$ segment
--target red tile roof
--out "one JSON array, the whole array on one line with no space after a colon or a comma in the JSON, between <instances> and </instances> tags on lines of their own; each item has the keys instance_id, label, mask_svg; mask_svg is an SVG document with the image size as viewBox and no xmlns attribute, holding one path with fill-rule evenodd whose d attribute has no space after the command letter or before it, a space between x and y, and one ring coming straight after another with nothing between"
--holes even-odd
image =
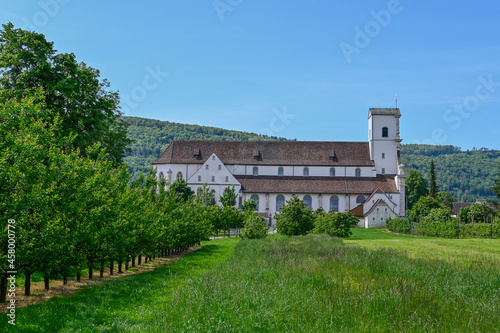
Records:
<instances>
[{"instance_id":1,"label":"red tile roof","mask_svg":"<svg viewBox=\"0 0 500 333\"><path fill-rule=\"evenodd\" d=\"M374 166L374 162L370 158L369 146L368 142L318 142L310 141L306 142L294 141L220 141L198 140L179 140L171 143L159 159L152 164L201 164L208 159L211 154L215 153L224 164L263 165L284 165L331 166Z\"/></svg>"},{"instance_id":2,"label":"red tile roof","mask_svg":"<svg viewBox=\"0 0 500 333\"><path fill-rule=\"evenodd\" d=\"M355 177L293 177L261 176L256 177L248 176L241 176L235 175L236 179L241 183L245 192L254 193L285 193L336 194L358 194L369 195L379 188L386 193L398 193L396 185L393 177L385 175L378 175L372 178L368 177L357 178Z\"/></svg>"}]
</instances>

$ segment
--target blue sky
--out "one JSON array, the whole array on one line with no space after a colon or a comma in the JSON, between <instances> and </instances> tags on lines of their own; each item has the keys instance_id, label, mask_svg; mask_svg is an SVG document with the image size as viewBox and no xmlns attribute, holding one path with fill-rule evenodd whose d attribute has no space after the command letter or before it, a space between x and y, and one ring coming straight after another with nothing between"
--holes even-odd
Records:
<instances>
[{"instance_id":1,"label":"blue sky","mask_svg":"<svg viewBox=\"0 0 500 333\"><path fill-rule=\"evenodd\" d=\"M160 0L146 2L77 0L1 1L0 22L43 33L59 52L74 52L78 60L100 70L102 76L110 81L112 90L121 92L123 111L127 115L268 134L301 140L340 141L367 141L367 115L369 107L394 107L396 93L401 111L401 135L405 143L451 144L465 149L480 148L500 149L500 37L499 2L407 0L356 1L296 0L287 2L275 0Z\"/></svg>"}]
</instances>

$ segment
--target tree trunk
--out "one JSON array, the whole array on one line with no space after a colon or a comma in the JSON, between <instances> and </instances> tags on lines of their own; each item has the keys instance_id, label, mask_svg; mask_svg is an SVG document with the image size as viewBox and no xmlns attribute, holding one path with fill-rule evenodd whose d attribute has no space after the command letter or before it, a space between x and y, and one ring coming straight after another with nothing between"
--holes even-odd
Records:
<instances>
[{"instance_id":1,"label":"tree trunk","mask_svg":"<svg viewBox=\"0 0 500 333\"><path fill-rule=\"evenodd\" d=\"M63 285L67 285L68 281L67 277L65 277L67 276L63 277Z\"/></svg>"},{"instance_id":2,"label":"tree trunk","mask_svg":"<svg viewBox=\"0 0 500 333\"><path fill-rule=\"evenodd\" d=\"M113 275L114 267L114 262L112 259L110 262L110 276Z\"/></svg>"},{"instance_id":3,"label":"tree trunk","mask_svg":"<svg viewBox=\"0 0 500 333\"><path fill-rule=\"evenodd\" d=\"M101 260L100 265L100 277L102 278L104 273L105 263L105 261L103 260Z\"/></svg>"},{"instance_id":4,"label":"tree trunk","mask_svg":"<svg viewBox=\"0 0 500 333\"><path fill-rule=\"evenodd\" d=\"M146 256L145 255L144 260L145 258L144 263L146 263L148 262L148 257Z\"/></svg>"},{"instance_id":5,"label":"tree trunk","mask_svg":"<svg viewBox=\"0 0 500 333\"><path fill-rule=\"evenodd\" d=\"M92 280L93 278L93 262L91 261L89 261L89 280Z\"/></svg>"},{"instance_id":6,"label":"tree trunk","mask_svg":"<svg viewBox=\"0 0 500 333\"><path fill-rule=\"evenodd\" d=\"M76 282L80 283L81 281L81 272L78 268L76 275Z\"/></svg>"},{"instance_id":7,"label":"tree trunk","mask_svg":"<svg viewBox=\"0 0 500 333\"><path fill-rule=\"evenodd\" d=\"M48 276L44 276L44 278L45 290L49 290L50 288L49 283L50 285L50 280Z\"/></svg>"},{"instance_id":8,"label":"tree trunk","mask_svg":"<svg viewBox=\"0 0 500 333\"><path fill-rule=\"evenodd\" d=\"M0 280L0 303L4 303L6 302L7 288L8 281L7 278L8 277L6 273L5 272L3 276Z\"/></svg>"},{"instance_id":9,"label":"tree trunk","mask_svg":"<svg viewBox=\"0 0 500 333\"><path fill-rule=\"evenodd\" d=\"M125 263L125 270L127 271L129 267L129 263L127 260Z\"/></svg>"},{"instance_id":10,"label":"tree trunk","mask_svg":"<svg viewBox=\"0 0 500 333\"><path fill-rule=\"evenodd\" d=\"M135 256L132 256L132 267L136 267L135 262Z\"/></svg>"},{"instance_id":11,"label":"tree trunk","mask_svg":"<svg viewBox=\"0 0 500 333\"><path fill-rule=\"evenodd\" d=\"M119 262L118 265L118 273L123 273L122 268L122 262Z\"/></svg>"},{"instance_id":12,"label":"tree trunk","mask_svg":"<svg viewBox=\"0 0 500 333\"><path fill-rule=\"evenodd\" d=\"M142 255L139 255L138 258L138 265L141 265L142 259Z\"/></svg>"},{"instance_id":13,"label":"tree trunk","mask_svg":"<svg viewBox=\"0 0 500 333\"><path fill-rule=\"evenodd\" d=\"M25 296L30 296L31 294L31 272L26 272L25 270L25 282L24 286L25 290Z\"/></svg>"}]
</instances>

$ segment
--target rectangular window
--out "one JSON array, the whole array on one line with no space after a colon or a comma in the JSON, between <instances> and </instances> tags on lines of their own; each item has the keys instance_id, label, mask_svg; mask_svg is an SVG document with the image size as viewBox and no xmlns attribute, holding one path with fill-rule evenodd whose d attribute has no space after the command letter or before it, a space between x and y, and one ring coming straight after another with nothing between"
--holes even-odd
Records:
<instances>
[{"instance_id":1,"label":"rectangular window","mask_svg":"<svg viewBox=\"0 0 500 333\"><path fill-rule=\"evenodd\" d=\"M212 182L215 182L215 176L212 176L211 180L212 178Z\"/></svg>"},{"instance_id":2,"label":"rectangular window","mask_svg":"<svg viewBox=\"0 0 500 333\"><path fill-rule=\"evenodd\" d=\"M201 176L199 174L198 179L198 181L201 182Z\"/></svg>"},{"instance_id":3,"label":"rectangular window","mask_svg":"<svg viewBox=\"0 0 500 333\"><path fill-rule=\"evenodd\" d=\"M382 174L385 175L385 168L382 168Z\"/></svg>"},{"instance_id":4,"label":"rectangular window","mask_svg":"<svg viewBox=\"0 0 500 333\"><path fill-rule=\"evenodd\" d=\"M206 170L209 170L209 166L210 165L206 164Z\"/></svg>"},{"instance_id":5,"label":"rectangular window","mask_svg":"<svg viewBox=\"0 0 500 333\"><path fill-rule=\"evenodd\" d=\"M385 153L382 153L382 159L385 159Z\"/></svg>"},{"instance_id":6,"label":"rectangular window","mask_svg":"<svg viewBox=\"0 0 500 333\"><path fill-rule=\"evenodd\" d=\"M221 170L221 165L218 165L218 170Z\"/></svg>"},{"instance_id":7,"label":"rectangular window","mask_svg":"<svg viewBox=\"0 0 500 333\"><path fill-rule=\"evenodd\" d=\"M225 182L229 182L229 178L227 175L225 178Z\"/></svg>"}]
</instances>

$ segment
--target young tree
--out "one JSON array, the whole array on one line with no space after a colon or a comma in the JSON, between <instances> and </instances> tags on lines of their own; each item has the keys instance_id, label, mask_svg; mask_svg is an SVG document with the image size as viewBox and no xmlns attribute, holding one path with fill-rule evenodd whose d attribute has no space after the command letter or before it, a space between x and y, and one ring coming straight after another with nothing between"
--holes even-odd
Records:
<instances>
[{"instance_id":1,"label":"young tree","mask_svg":"<svg viewBox=\"0 0 500 333\"><path fill-rule=\"evenodd\" d=\"M214 195L209 186L205 183L201 188L198 188L197 192L196 201L201 204L205 206L209 206L214 204Z\"/></svg>"},{"instance_id":2,"label":"young tree","mask_svg":"<svg viewBox=\"0 0 500 333\"><path fill-rule=\"evenodd\" d=\"M437 186L436 182L435 167L434 162L435 161L431 160L430 173L429 192L429 196L434 197L432 198L437 198L438 189Z\"/></svg>"},{"instance_id":3,"label":"young tree","mask_svg":"<svg viewBox=\"0 0 500 333\"><path fill-rule=\"evenodd\" d=\"M286 236L299 235L305 235L314 228L314 224L313 213L302 200L295 196L293 196L281 209L280 213L276 217L276 226L279 233Z\"/></svg>"},{"instance_id":4,"label":"young tree","mask_svg":"<svg viewBox=\"0 0 500 333\"><path fill-rule=\"evenodd\" d=\"M337 213L330 211L329 213L317 214L315 221L315 227L312 231L312 233L321 234L326 234L330 236L344 238L349 237L352 233L351 228L356 226L357 223L359 223L359 219L350 212L344 213Z\"/></svg>"},{"instance_id":5,"label":"young tree","mask_svg":"<svg viewBox=\"0 0 500 333\"><path fill-rule=\"evenodd\" d=\"M264 220L264 218L252 212L247 212L249 213L245 213L244 224L244 230L240 234L241 239L258 239L263 238L267 236L268 228Z\"/></svg>"},{"instance_id":6,"label":"young tree","mask_svg":"<svg viewBox=\"0 0 500 333\"><path fill-rule=\"evenodd\" d=\"M244 201L241 207L241 210L246 213L255 212L257 208L258 204L258 201L255 201L251 199L249 199Z\"/></svg>"},{"instance_id":7,"label":"young tree","mask_svg":"<svg viewBox=\"0 0 500 333\"><path fill-rule=\"evenodd\" d=\"M407 210L411 210L414 204L417 203L420 198L428 194L427 184L419 171L409 169L408 172L408 176L406 182L406 192L408 203Z\"/></svg>"},{"instance_id":8,"label":"young tree","mask_svg":"<svg viewBox=\"0 0 500 333\"><path fill-rule=\"evenodd\" d=\"M169 185L168 192L175 193L176 196L180 202L186 202L192 198L194 194L194 192L188 185L187 181L181 178L177 178L170 186Z\"/></svg>"},{"instance_id":9,"label":"young tree","mask_svg":"<svg viewBox=\"0 0 500 333\"><path fill-rule=\"evenodd\" d=\"M224 191L224 193L220 196L219 201L222 203L223 207L233 207L236 205L236 201L237 195L235 191L235 187L231 187L227 187Z\"/></svg>"}]
</instances>

